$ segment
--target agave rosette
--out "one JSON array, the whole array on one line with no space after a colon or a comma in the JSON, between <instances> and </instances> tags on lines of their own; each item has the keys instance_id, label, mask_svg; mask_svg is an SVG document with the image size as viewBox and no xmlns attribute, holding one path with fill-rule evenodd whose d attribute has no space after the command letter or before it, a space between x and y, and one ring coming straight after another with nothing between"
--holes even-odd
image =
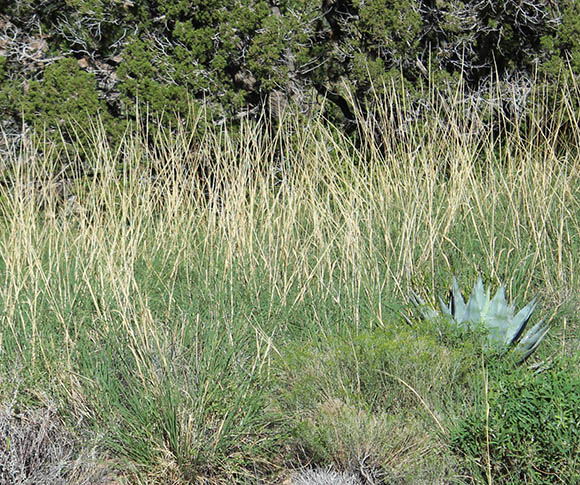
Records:
<instances>
[{"instance_id":1,"label":"agave rosette","mask_svg":"<svg viewBox=\"0 0 580 485\"><path fill-rule=\"evenodd\" d=\"M490 289L485 289L480 275L467 302L463 298L456 278L453 279L450 301L446 303L440 298L440 306L443 315L462 328L468 328L472 325L481 325L488 331L489 344L503 348L513 347L521 363L528 358L538 346L549 330L549 326L544 319L539 322L526 332L525 330L536 307L537 302L535 298L514 315L514 305L508 304L505 295L505 286L501 286L491 299L490 294ZM441 314L427 305L414 291L411 296L411 301L417 305L423 318L430 320L440 318Z\"/></svg>"}]
</instances>

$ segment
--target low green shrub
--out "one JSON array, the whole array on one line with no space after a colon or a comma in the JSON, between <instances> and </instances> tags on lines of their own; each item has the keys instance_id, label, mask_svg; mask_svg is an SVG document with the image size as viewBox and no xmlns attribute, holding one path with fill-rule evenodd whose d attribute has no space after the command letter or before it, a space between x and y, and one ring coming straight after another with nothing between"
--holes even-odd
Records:
<instances>
[{"instance_id":1,"label":"low green shrub","mask_svg":"<svg viewBox=\"0 0 580 485\"><path fill-rule=\"evenodd\" d=\"M451 391L450 385L456 386L467 383L472 369L477 368L481 336L474 334L472 339L463 334L460 338L450 334L433 324L418 328L401 325L371 330L348 336L331 336L318 342L300 342L289 345L284 349L279 363L280 377L286 384L288 402L292 402L301 407L314 405L325 391L330 391L334 397L369 406L373 409L402 409L416 402L407 389L393 378L396 377L411 384L419 390L445 394Z\"/></svg>"},{"instance_id":2,"label":"low green shrub","mask_svg":"<svg viewBox=\"0 0 580 485\"><path fill-rule=\"evenodd\" d=\"M444 429L444 411L470 396L472 374L478 369L479 355L476 342L472 348L467 343L469 339L442 338L435 327L416 328L405 325L394 326L371 330L352 336L331 336L319 342L293 343L282 350L280 360L276 363L279 399L284 411L294 422L297 447L309 462L322 466L332 465L343 471L397 480L420 475L426 479L445 475L445 461L440 458L431 460L441 451L440 434Z\"/></svg>"},{"instance_id":3,"label":"low green shrub","mask_svg":"<svg viewBox=\"0 0 580 485\"><path fill-rule=\"evenodd\" d=\"M489 416L486 420L486 401L482 399L451 429L450 440L452 450L463 458L465 467L477 479L488 481L490 474L495 484L513 484L527 483L542 484L565 483L580 483L580 375L577 361L560 359L544 372L534 373L525 368L510 368L499 366L490 369L488 398Z\"/></svg>"}]
</instances>

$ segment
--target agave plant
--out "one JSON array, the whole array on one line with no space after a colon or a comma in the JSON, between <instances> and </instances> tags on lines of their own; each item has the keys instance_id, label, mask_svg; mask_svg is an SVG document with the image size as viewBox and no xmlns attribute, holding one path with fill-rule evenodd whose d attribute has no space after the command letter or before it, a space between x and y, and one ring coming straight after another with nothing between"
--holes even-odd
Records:
<instances>
[{"instance_id":1,"label":"agave plant","mask_svg":"<svg viewBox=\"0 0 580 485\"><path fill-rule=\"evenodd\" d=\"M461 328L468 328L472 325L482 325L488 331L489 344L505 349L513 347L520 363L529 357L536 349L548 331L550 325L543 319L526 332L526 327L536 307L536 298L514 315L514 306L507 303L505 296L505 289L503 285L498 289L494 297L490 299L490 289L485 289L480 275L467 302L464 301L457 280L454 276L450 300L447 305L440 297L440 306L443 315ZM411 300L418 308L423 318L429 320L441 318L441 314L427 305L423 299L412 291Z\"/></svg>"}]
</instances>

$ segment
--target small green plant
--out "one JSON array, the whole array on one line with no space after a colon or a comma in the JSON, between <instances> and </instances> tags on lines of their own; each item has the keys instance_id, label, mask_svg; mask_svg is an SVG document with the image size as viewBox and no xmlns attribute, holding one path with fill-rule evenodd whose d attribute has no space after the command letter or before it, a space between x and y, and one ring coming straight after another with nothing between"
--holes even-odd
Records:
<instances>
[{"instance_id":1,"label":"small green plant","mask_svg":"<svg viewBox=\"0 0 580 485\"><path fill-rule=\"evenodd\" d=\"M524 367L514 368L498 365L490 366L489 392L485 399L480 400L450 428L450 448L464 460L465 471L485 483L491 477L495 483L510 484L531 483L535 484L580 483L579 469L580 443L580 395L578 391L580 384L577 359L556 359L548 369L541 373L533 373Z\"/></svg>"},{"instance_id":2,"label":"small green plant","mask_svg":"<svg viewBox=\"0 0 580 485\"><path fill-rule=\"evenodd\" d=\"M505 296L505 289L503 285L498 289L494 297L490 298L490 287L486 292L480 275L467 302L463 298L457 279L454 276L450 300L447 305L441 298L440 303L442 315L432 308L428 306L422 298L414 292L411 293L411 300L418 308L423 318L427 320L434 320L443 316L462 329L469 329L473 326L481 326L487 333L490 346L503 350L513 347L518 364L523 362L534 352L548 331L549 325L544 318L523 335L527 325L536 307L536 298L514 315L514 305L507 302Z\"/></svg>"}]
</instances>

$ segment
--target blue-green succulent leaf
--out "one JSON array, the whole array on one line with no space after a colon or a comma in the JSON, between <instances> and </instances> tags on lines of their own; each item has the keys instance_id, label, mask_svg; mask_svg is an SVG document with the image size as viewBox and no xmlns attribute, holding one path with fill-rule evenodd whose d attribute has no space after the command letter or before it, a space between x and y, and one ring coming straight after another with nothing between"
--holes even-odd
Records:
<instances>
[{"instance_id":1,"label":"blue-green succulent leaf","mask_svg":"<svg viewBox=\"0 0 580 485\"><path fill-rule=\"evenodd\" d=\"M511 322L514 332L509 344L515 343L521 336L536 307L536 298L534 298L523 308L514 316Z\"/></svg>"},{"instance_id":2,"label":"blue-green succulent leaf","mask_svg":"<svg viewBox=\"0 0 580 485\"><path fill-rule=\"evenodd\" d=\"M490 339L496 343L502 345L509 345L513 337L515 331L512 327L511 320L512 314L505 298L505 289L502 285L498 290L489 304L484 319L485 324L490 330Z\"/></svg>"},{"instance_id":3,"label":"blue-green succulent leaf","mask_svg":"<svg viewBox=\"0 0 580 485\"><path fill-rule=\"evenodd\" d=\"M510 317L509 308L507 302L505 298L505 287L502 285L497 291L490 303L487 313L488 317L493 320L503 320Z\"/></svg>"},{"instance_id":4,"label":"blue-green succulent leaf","mask_svg":"<svg viewBox=\"0 0 580 485\"><path fill-rule=\"evenodd\" d=\"M453 319L452 307L452 303L447 304L440 296L439 299L439 304L442 314L451 319Z\"/></svg>"},{"instance_id":5,"label":"blue-green succulent leaf","mask_svg":"<svg viewBox=\"0 0 580 485\"><path fill-rule=\"evenodd\" d=\"M530 329L526 334L518 343L515 350L519 355L519 362L523 362L534 352L549 330L550 326L544 319L539 322Z\"/></svg>"},{"instance_id":6,"label":"blue-green succulent leaf","mask_svg":"<svg viewBox=\"0 0 580 485\"><path fill-rule=\"evenodd\" d=\"M475 284L471 295L467 303L464 317L464 321L478 324L482 322L483 313L487 302L482 280L480 275L477 283Z\"/></svg>"},{"instance_id":7,"label":"blue-green succulent leaf","mask_svg":"<svg viewBox=\"0 0 580 485\"><path fill-rule=\"evenodd\" d=\"M454 275L453 279L451 297L449 306L451 315L454 317L457 323L461 323L465 321L466 311L466 305L464 300L457 280Z\"/></svg>"},{"instance_id":8,"label":"blue-green succulent leaf","mask_svg":"<svg viewBox=\"0 0 580 485\"><path fill-rule=\"evenodd\" d=\"M417 293L411 290L410 295L410 300L418 309L422 317L426 320L432 320L438 318L439 314L432 308L428 305L426 303Z\"/></svg>"}]
</instances>

